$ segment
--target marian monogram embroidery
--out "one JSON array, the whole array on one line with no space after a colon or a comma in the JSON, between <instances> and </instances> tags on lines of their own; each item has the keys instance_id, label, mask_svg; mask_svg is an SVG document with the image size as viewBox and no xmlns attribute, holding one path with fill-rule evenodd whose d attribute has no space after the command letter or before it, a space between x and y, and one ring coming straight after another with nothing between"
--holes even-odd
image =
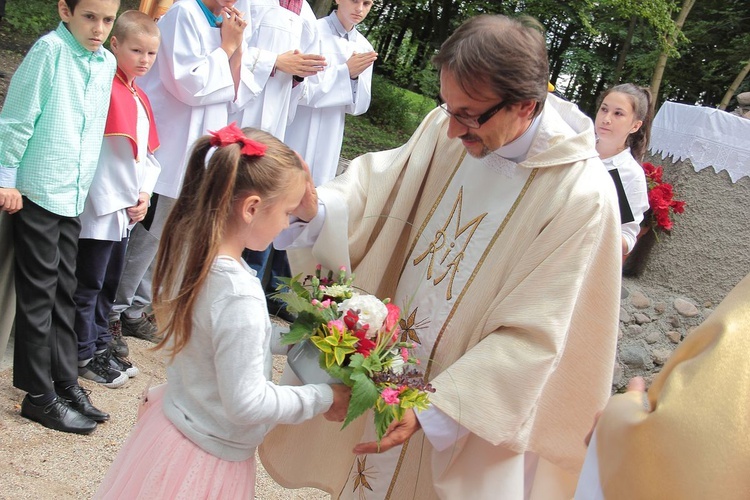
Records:
<instances>
[{"instance_id":1,"label":"marian monogram embroidery","mask_svg":"<svg viewBox=\"0 0 750 500\"><path fill-rule=\"evenodd\" d=\"M433 285L437 286L450 274L446 295L446 300L450 300L453 295L453 282L463 259L465 250L483 219L487 216L487 212L479 215L464 225L461 220L462 212L463 186L461 187L450 213L444 225L436 232L433 240L423 254L414 259L413 265L417 265L429 256L429 261L426 278L433 281Z\"/></svg>"}]
</instances>

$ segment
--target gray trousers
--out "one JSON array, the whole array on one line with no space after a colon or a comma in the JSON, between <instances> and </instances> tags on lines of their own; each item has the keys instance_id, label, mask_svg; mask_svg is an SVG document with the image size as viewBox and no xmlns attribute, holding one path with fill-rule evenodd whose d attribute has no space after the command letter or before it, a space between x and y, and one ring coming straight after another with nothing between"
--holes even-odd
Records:
<instances>
[{"instance_id":1,"label":"gray trousers","mask_svg":"<svg viewBox=\"0 0 750 500\"><path fill-rule=\"evenodd\" d=\"M117 291L114 304L109 316L109 322L119 320L122 314L126 314L129 318L136 318L140 316L150 307L152 300L152 280L153 268L160 238L167 218L176 200L160 195L157 202L153 219L149 231L141 224L136 224L131 232L125 258L125 263L123 273Z\"/></svg>"},{"instance_id":2,"label":"gray trousers","mask_svg":"<svg viewBox=\"0 0 750 500\"><path fill-rule=\"evenodd\" d=\"M8 213L4 211L0 210L0 360L3 359L11 333L15 317L16 300L14 276L14 261L12 227L12 222Z\"/></svg>"}]
</instances>

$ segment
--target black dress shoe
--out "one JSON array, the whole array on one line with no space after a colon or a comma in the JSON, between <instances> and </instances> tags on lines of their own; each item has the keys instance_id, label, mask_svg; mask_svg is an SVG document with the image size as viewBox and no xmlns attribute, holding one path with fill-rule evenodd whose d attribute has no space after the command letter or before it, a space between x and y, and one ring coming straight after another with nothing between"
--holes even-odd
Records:
<instances>
[{"instance_id":1,"label":"black dress shoe","mask_svg":"<svg viewBox=\"0 0 750 500\"><path fill-rule=\"evenodd\" d=\"M57 398L49 404L43 406L39 406L32 404L28 395L22 400L21 411L21 415L46 427L55 430L66 432L81 434L89 434L95 430L97 423L69 406L62 398Z\"/></svg>"},{"instance_id":2,"label":"black dress shoe","mask_svg":"<svg viewBox=\"0 0 750 500\"><path fill-rule=\"evenodd\" d=\"M74 385L61 390L56 390L57 394L60 398L64 399L69 406L85 416L96 422L104 422L109 420L110 415L94 407L89 397L91 391L84 389L79 385Z\"/></svg>"}]
</instances>

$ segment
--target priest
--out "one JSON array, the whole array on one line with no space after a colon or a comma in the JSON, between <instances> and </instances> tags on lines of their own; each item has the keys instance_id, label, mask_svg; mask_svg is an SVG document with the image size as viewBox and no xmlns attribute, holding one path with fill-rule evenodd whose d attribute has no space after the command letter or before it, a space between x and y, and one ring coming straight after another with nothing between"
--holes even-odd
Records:
<instances>
[{"instance_id":1,"label":"priest","mask_svg":"<svg viewBox=\"0 0 750 500\"><path fill-rule=\"evenodd\" d=\"M358 286L381 297L390 297L402 308L401 337L414 343L426 377L435 388L430 408L418 414L410 410L377 444L369 415L343 429L318 419L297 427L281 426L268 435L260 451L265 468L283 487L317 486L338 498L406 499L459 498L571 498L585 452L583 441L593 415L609 398L618 326L620 283L620 242L616 192L595 150L593 124L575 106L547 93L548 64L543 31L533 19L485 15L467 20L443 45L434 60L440 75L440 106L428 115L408 143L395 150L365 155L353 161L347 172L317 190L311 185L294 215L299 218L274 244L288 248L296 272L311 272L317 262L335 270L343 264L355 272Z\"/></svg>"}]
</instances>

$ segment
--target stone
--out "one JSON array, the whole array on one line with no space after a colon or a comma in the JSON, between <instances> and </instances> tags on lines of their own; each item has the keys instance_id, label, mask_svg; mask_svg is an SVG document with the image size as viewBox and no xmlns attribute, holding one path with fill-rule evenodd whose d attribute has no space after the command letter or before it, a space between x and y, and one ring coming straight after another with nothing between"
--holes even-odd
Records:
<instances>
[{"instance_id":1,"label":"stone","mask_svg":"<svg viewBox=\"0 0 750 500\"><path fill-rule=\"evenodd\" d=\"M699 314L697 307L692 303L685 299L681 298L675 299L673 304L678 313L683 316L688 317L693 317Z\"/></svg>"},{"instance_id":2,"label":"stone","mask_svg":"<svg viewBox=\"0 0 750 500\"><path fill-rule=\"evenodd\" d=\"M674 328L678 328L681 326L681 322L679 318L677 316L673 316L669 318L669 324Z\"/></svg>"},{"instance_id":3,"label":"stone","mask_svg":"<svg viewBox=\"0 0 750 500\"><path fill-rule=\"evenodd\" d=\"M651 301L646 295L639 291L631 293L630 298L631 304L635 307L639 309L644 309L650 307Z\"/></svg>"},{"instance_id":4,"label":"stone","mask_svg":"<svg viewBox=\"0 0 750 500\"><path fill-rule=\"evenodd\" d=\"M667 307L666 303L662 302L659 302L654 305L654 309L656 313L661 314L665 312Z\"/></svg>"},{"instance_id":5,"label":"stone","mask_svg":"<svg viewBox=\"0 0 750 500\"><path fill-rule=\"evenodd\" d=\"M619 328L618 330L618 334L617 339L618 341L622 339L624 335L624 332L622 328Z\"/></svg>"},{"instance_id":6,"label":"stone","mask_svg":"<svg viewBox=\"0 0 750 500\"><path fill-rule=\"evenodd\" d=\"M677 344L680 342L682 337L680 333L677 331L672 330L667 332L666 335L672 343Z\"/></svg>"},{"instance_id":7,"label":"stone","mask_svg":"<svg viewBox=\"0 0 750 500\"><path fill-rule=\"evenodd\" d=\"M737 94L736 97L737 101L739 105L744 106L750 105L750 92L742 92L744 93Z\"/></svg>"},{"instance_id":8,"label":"stone","mask_svg":"<svg viewBox=\"0 0 750 500\"><path fill-rule=\"evenodd\" d=\"M625 376L625 372L623 366L619 363L615 363L614 367L613 376L613 385L618 388L624 386L626 382Z\"/></svg>"},{"instance_id":9,"label":"stone","mask_svg":"<svg viewBox=\"0 0 750 500\"><path fill-rule=\"evenodd\" d=\"M668 359L671 355L672 351L668 349L654 349L652 352L652 357L654 364L662 366Z\"/></svg>"},{"instance_id":10,"label":"stone","mask_svg":"<svg viewBox=\"0 0 750 500\"><path fill-rule=\"evenodd\" d=\"M712 302L710 301L705 301L703 305L704 308L712 308L713 306Z\"/></svg>"},{"instance_id":11,"label":"stone","mask_svg":"<svg viewBox=\"0 0 750 500\"><path fill-rule=\"evenodd\" d=\"M653 362L651 357L648 352L646 347L638 344L630 345L623 346L620 350L620 359L623 363L632 368L650 369L653 368Z\"/></svg>"},{"instance_id":12,"label":"stone","mask_svg":"<svg viewBox=\"0 0 750 500\"><path fill-rule=\"evenodd\" d=\"M634 316L636 323L640 325L649 323L651 322L651 318L646 315L647 314L639 313L635 313Z\"/></svg>"},{"instance_id":13,"label":"stone","mask_svg":"<svg viewBox=\"0 0 750 500\"><path fill-rule=\"evenodd\" d=\"M621 288L621 301L627 298L630 294L628 290L623 286Z\"/></svg>"},{"instance_id":14,"label":"stone","mask_svg":"<svg viewBox=\"0 0 750 500\"><path fill-rule=\"evenodd\" d=\"M660 341L662 337L660 332L658 331L651 331L645 336L644 340L649 344L654 344Z\"/></svg>"},{"instance_id":15,"label":"stone","mask_svg":"<svg viewBox=\"0 0 750 500\"><path fill-rule=\"evenodd\" d=\"M643 330L641 326L636 324L632 324L627 327L627 335L632 338L636 338L640 336L642 334L642 330Z\"/></svg>"},{"instance_id":16,"label":"stone","mask_svg":"<svg viewBox=\"0 0 750 500\"><path fill-rule=\"evenodd\" d=\"M619 319L621 323L629 323L633 320L631 316L625 309L621 307L620 310L620 314Z\"/></svg>"}]
</instances>

